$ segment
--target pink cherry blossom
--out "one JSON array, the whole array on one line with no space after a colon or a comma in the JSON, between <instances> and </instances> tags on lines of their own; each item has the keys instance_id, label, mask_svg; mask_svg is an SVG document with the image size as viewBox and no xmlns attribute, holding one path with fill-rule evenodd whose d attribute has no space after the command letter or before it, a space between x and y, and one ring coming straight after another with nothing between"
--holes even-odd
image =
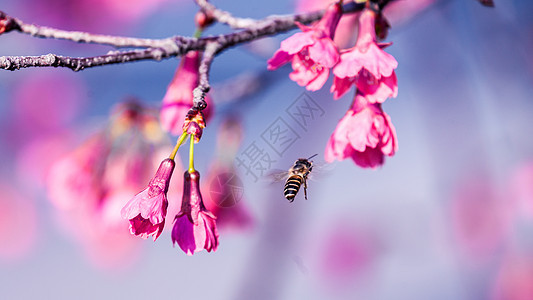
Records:
<instances>
[{"instance_id":1,"label":"pink cherry blossom","mask_svg":"<svg viewBox=\"0 0 533 300\"><path fill-rule=\"evenodd\" d=\"M183 131L182 126L185 120L187 113L193 104L193 96L192 91L197 87L199 78L198 70L200 62L200 53L196 51L192 51L183 57L180 63L163 99L160 115L161 125L165 131L169 132L175 135L180 135ZM206 96L207 108L202 111L206 120L209 118L212 108L212 102L209 96Z\"/></svg>"},{"instance_id":2,"label":"pink cherry blossom","mask_svg":"<svg viewBox=\"0 0 533 300\"><path fill-rule=\"evenodd\" d=\"M132 234L146 239L149 236L153 236L154 241L159 237L164 227L168 204L167 195L170 179L176 163L171 159L167 158L161 162L161 164L155 175L149 183L147 188L146 188L131 199L122 209L121 214L124 219L129 219L130 223L130 230Z\"/></svg>"},{"instance_id":3,"label":"pink cherry blossom","mask_svg":"<svg viewBox=\"0 0 533 300\"><path fill-rule=\"evenodd\" d=\"M297 33L281 42L280 49L275 52L273 56L268 62L268 70L274 70L288 62L292 62L293 72L288 76L294 81L302 86L306 86L307 90L314 91L319 90L324 84L329 76L329 69L333 67L339 59L339 55L337 47L332 40L334 36L336 28L342 13L342 7L338 3L328 7L327 11L319 22L310 27L297 23L302 32Z\"/></svg>"},{"instance_id":4,"label":"pink cherry blossom","mask_svg":"<svg viewBox=\"0 0 533 300\"><path fill-rule=\"evenodd\" d=\"M218 244L218 234L215 220L217 219L212 213L205 208L199 186L200 178L199 172L195 171L191 172L187 171L184 174L184 187L181 211L176 215L172 235L173 244L177 243L180 247L187 255L191 255L204 249L208 251L216 251Z\"/></svg>"},{"instance_id":5,"label":"pink cherry blossom","mask_svg":"<svg viewBox=\"0 0 533 300\"><path fill-rule=\"evenodd\" d=\"M331 136L326 147L325 154L326 161L331 162L336 159L341 160L348 158L352 158L357 165L367 168L375 168L383 164L384 160L384 155L391 156L398 150L398 144L394 127L391 122L390 118L382 109L380 103L370 103L363 94L357 92L352 106L338 124L334 132Z\"/></svg>"},{"instance_id":6,"label":"pink cherry blossom","mask_svg":"<svg viewBox=\"0 0 533 300\"><path fill-rule=\"evenodd\" d=\"M334 94L335 99L342 97L351 87L351 85L355 83L360 93L367 95L367 100L371 103L382 103L389 97L397 97L397 79L394 70L398 64L394 57L381 49L386 45L377 43L375 28L376 13L369 9L364 9L359 18L359 33L356 45L352 48L341 51L339 63L332 69L335 76L331 90Z\"/></svg>"}]
</instances>

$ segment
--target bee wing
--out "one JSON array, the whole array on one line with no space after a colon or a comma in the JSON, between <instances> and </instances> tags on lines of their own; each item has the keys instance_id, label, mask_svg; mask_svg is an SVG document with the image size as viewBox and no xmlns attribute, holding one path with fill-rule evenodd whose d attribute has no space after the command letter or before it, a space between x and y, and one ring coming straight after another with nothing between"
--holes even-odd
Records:
<instances>
[{"instance_id":1,"label":"bee wing","mask_svg":"<svg viewBox=\"0 0 533 300\"><path fill-rule=\"evenodd\" d=\"M266 174L270 182L275 183L273 182L278 182L284 180L285 180L288 178L289 172L285 170L275 169Z\"/></svg>"},{"instance_id":2,"label":"bee wing","mask_svg":"<svg viewBox=\"0 0 533 300\"><path fill-rule=\"evenodd\" d=\"M309 174L307 179L311 180L315 180L318 178L322 177L331 172L334 168L336 164L337 163L332 163L320 162L318 163L313 163L313 168L311 172Z\"/></svg>"}]
</instances>

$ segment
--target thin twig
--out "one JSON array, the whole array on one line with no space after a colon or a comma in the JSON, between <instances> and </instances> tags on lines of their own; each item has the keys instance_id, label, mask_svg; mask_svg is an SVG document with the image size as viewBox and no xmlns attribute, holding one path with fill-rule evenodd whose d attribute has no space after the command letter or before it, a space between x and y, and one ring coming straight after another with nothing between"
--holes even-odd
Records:
<instances>
[{"instance_id":1,"label":"thin twig","mask_svg":"<svg viewBox=\"0 0 533 300\"><path fill-rule=\"evenodd\" d=\"M27 24L20 20L7 15L4 12L0 11L0 20L8 25L5 31L6 32L14 30L40 38L48 38L73 41L79 43L89 43L109 45L119 48L129 47L144 48L156 48L167 47L175 43L174 38L156 39L135 38L119 36L103 35L77 31L69 31L31 24Z\"/></svg>"},{"instance_id":2,"label":"thin twig","mask_svg":"<svg viewBox=\"0 0 533 300\"><path fill-rule=\"evenodd\" d=\"M200 111L206 108L207 104L205 100L206 93L210 90L209 78L209 74L212 62L217 53L219 52L220 44L216 42L211 42L206 45L198 71L199 73L199 83L197 87L193 90L193 108L191 109L196 109Z\"/></svg>"},{"instance_id":3,"label":"thin twig","mask_svg":"<svg viewBox=\"0 0 533 300\"><path fill-rule=\"evenodd\" d=\"M230 13L226 11L217 8L206 0L195 0L198 6L205 12L211 16L218 22L229 25L232 28L236 29L240 29L247 28L260 21L255 19L249 18L239 18L235 17Z\"/></svg>"}]
</instances>

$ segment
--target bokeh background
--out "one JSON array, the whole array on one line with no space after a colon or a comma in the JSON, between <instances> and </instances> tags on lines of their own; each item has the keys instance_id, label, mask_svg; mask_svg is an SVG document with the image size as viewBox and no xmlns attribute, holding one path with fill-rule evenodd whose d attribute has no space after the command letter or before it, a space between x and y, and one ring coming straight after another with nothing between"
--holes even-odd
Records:
<instances>
[{"instance_id":1,"label":"bokeh background","mask_svg":"<svg viewBox=\"0 0 533 300\"><path fill-rule=\"evenodd\" d=\"M76 229L66 213L49 200L46 184L49 166L106 125L115 104L133 97L157 109L178 64L178 59L99 67L76 73L65 69L33 69L0 72L0 284L2 299L141 299L145 298L212 299L533 299L533 58L533 2L520 0L495 1L496 8L484 8L475 0L405 1L385 12L393 25L387 40L394 44L386 50L398 59L399 96L383 104L396 128L401 149L378 170L361 169L348 160L324 167L309 183L309 201L299 195L293 204L282 198L282 183L270 183L266 175L257 180L241 167L236 167L245 192L239 203L246 210L247 226L220 228L220 248L214 253L201 252L189 257L172 245L169 232L164 232L157 242L110 236L97 240L91 231L108 230L100 224L86 224L84 232ZM266 60L289 33L223 52L214 62L211 74L215 112L195 153L197 169L206 177L214 159L220 124L228 115L241 121L243 137L237 158L253 142L274 156L273 169L288 169L296 159L318 153L314 163L322 166L325 143L350 104L353 92L335 102L328 91L330 82L320 91L311 94L288 79L289 68L266 73ZM192 1L178 0L145 1L103 0L96 1L28 0L12 1L0 0L0 9L29 23L100 33L154 38L193 34L196 8ZM75 56L89 56L107 53L112 47L37 39L14 32L0 36L0 55L37 55L51 53ZM234 0L214 2L238 16L258 18L312 7L310 2ZM260 136L278 118L283 118L301 137L280 156L274 153ZM302 128L285 111L302 96L313 99L324 112ZM228 28L217 24L208 34L228 32ZM181 174L172 180L179 190ZM209 187L208 181L202 187L207 195Z\"/></svg>"}]
</instances>

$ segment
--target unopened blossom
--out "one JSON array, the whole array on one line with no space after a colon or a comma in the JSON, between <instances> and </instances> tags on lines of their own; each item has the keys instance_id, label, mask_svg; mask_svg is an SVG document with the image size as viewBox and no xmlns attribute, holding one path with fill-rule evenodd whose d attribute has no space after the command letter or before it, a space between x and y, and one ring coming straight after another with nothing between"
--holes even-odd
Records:
<instances>
[{"instance_id":1,"label":"unopened blossom","mask_svg":"<svg viewBox=\"0 0 533 300\"><path fill-rule=\"evenodd\" d=\"M384 155L391 156L398 150L398 144L394 127L391 122L390 118L382 109L380 103L371 103L360 93L357 92L352 106L338 124L334 132L331 136L327 144L325 152L325 159L329 162L351 158L358 166L374 168L383 164L384 160Z\"/></svg>"},{"instance_id":2,"label":"unopened blossom","mask_svg":"<svg viewBox=\"0 0 533 300\"><path fill-rule=\"evenodd\" d=\"M152 235L154 241L158 238L162 231L164 226L168 205L167 195L170 179L176 163L172 159L168 158L162 161L155 175L151 180L146 188L131 199L122 209L121 214L124 219L129 219L130 223L130 230L132 234L145 238Z\"/></svg>"},{"instance_id":3,"label":"unopened blossom","mask_svg":"<svg viewBox=\"0 0 533 300\"><path fill-rule=\"evenodd\" d=\"M332 40L334 36L336 28L342 14L342 6L339 3L329 6L321 20L311 27L295 22L302 32L297 33L281 42L280 49L275 52L273 56L268 62L268 70L274 70L288 62L292 62L293 72L289 74L290 79L302 86L306 86L307 90L314 91L319 90L324 84L329 76L329 69L333 67L337 62L339 58L338 48Z\"/></svg>"},{"instance_id":4,"label":"unopened blossom","mask_svg":"<svg viewBox=\"0 0 533 300\"><path fill-rule=\"evenodd\" d=\"M205 128L205 123L204 119L203 112L195 109L190 109L185 118L182 128L183 132L189 134L194 135L195 143L198 143L203 133L203 129Z\"/></svg>"},{"instance_id":5,"label":"unopened blossom","mask_svg":"<svg viewBox=\"0 0 533 300\"><path fill-rule=\"evenodd\" d=\"M215 220L217 219L212 213L205 208L199 186L200 178L199 172L195 171L190 172L186 171L184 174L184 186L181 211L175 216L175 223L172 232L172 240L175 245L176 242L187 255L191 255L204 249L208 251L216 251L218 244L218 234Z\"/></svg>"},{"instance_id":6,"label":"unopened blossom","mask_svg":"<svg viewBox=\"0 0 533 300\"><path fill-rule=\"evenodd\" d=\"M351 88L352 84L356 85L359 92L366 95L367 100L371 103L382 103L389 97L397 97L397 79L394 70L397 68L398 64L394 57L381 49L387 44L378 44L375 31L376 13L369 9L364 9L359 18L359 32L357 41L355 47L341 51L339 63L332 69L335 76L333 85L330 91L334 93L334 98L337 99L343 96Z\"/></svg>"},{"instance_id":7,"label":"unopened blossom","mask_svg":"<svg viewBox=\"0 0 533 300\"><path fill-rule=\"evenodd\" d=\"M182 127L187 114L193 105L193 91L198 85L199 75L198 70L200 62L200 53L197 51L192 51L183 57L177 70L171 82L163 99L160 115L160 120L162 128L166 131L174 135L179 135L183 132ZM207 103L207 107L202 111L206 119L209 119L212 103L211 99L206 95L205 99Z\"/></svg>"}]
</instances>

